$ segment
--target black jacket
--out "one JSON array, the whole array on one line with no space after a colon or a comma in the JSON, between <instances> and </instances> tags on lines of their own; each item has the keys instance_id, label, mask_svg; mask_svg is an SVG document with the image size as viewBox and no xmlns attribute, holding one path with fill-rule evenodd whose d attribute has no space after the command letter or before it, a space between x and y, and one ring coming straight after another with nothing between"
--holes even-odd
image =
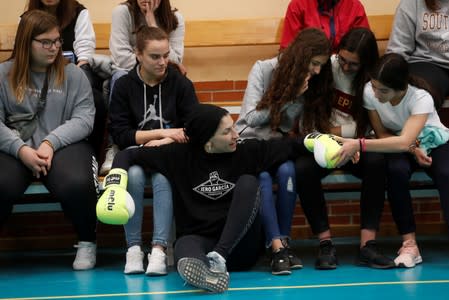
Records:
<instances>
[{"instance_id":1,"label":"black jacket","mask_svg":"<svg viewBox=\"0 0 449 300\"><path fill-rule=\"evenodd\" d=\"M109 130L114 142L121 149L136 145L135 134L137 130L147 130L165 128L182 128L191 107L198 102L192 82L186 77L181 74L175 66L169 65L166 76L161 83L153 87L147 85L142 81L137 73L138 65L126 75L118 79L115 83L110 105L109 118Z\"/></svg>"},{"instance_id":2,"label":"black jacket","mask_svg":"<svg viewBox=\"0 0 449 300\"><path fill-rule=\"evenodd\" d=\"M174 201L174 209L178 237L188 234L194 234L217 237L221 234L233 196L234 186L240 176L245 174L257 176L261 171L268 170L290 159L294 159L302 154L309 153L304 147L302 139L272 139L268 141L263 141L252 139L245 140L237 145L236 151L231 153L209 154L200 148L192 146L188 143L182 144L173 143L159 147L143 147L119 152L116 156L112 168L122 168L126 170L133 165L140 165L148 172L158 171L168 178L172 186ZM237 199L238 202L246 199Z\"/></svg>"}]
</instances>

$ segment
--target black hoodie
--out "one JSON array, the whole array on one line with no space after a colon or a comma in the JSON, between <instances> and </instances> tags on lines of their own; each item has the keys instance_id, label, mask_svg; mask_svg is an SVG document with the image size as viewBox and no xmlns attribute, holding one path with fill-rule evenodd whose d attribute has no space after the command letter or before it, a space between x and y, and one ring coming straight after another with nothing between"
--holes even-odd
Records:
<instances>
[{"instance_id":1,"label":"black hoodie","mask_svg":"<svg viewBox=\"0 0 449 300\"><path fill-rule=\"evenodd\" d=\"M165 128L182 128L191 109L198 102L192 82L186 77L181 74L175 66L169 65L167 69L167 75L160 83L152 87L144 83L137 72L139 65L136 65L127 75L123 76L116 81L110 104L109 119L109 130L114 142L121 149L136 145L135 135L137 130L147 130Z\"/></svg>"}]
</instances>

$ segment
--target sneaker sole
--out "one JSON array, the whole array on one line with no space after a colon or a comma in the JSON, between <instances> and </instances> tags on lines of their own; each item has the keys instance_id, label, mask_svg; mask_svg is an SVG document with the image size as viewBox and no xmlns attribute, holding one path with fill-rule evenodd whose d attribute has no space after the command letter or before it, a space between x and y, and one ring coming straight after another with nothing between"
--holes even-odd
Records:
<instances>
[{"instance_id":1,"label":"sneaker sole","mask_svg":"<svg viewBox=\"0 0 449 300\"><path fill-rule=\"evenodd\" d=\"M315 269L320 270L333 270L337 268L337 265L315 265Z\"/></svg>"},{"instance_id":2,"label":"sneaker sole","mask_svg":"<svg viewBox=\"0 0 449 300\"><path fill-rule=\"evenodd\" d=\"M219 293L223 292L227 290L229 285L229 273L224 273L212 272L204 262L198 259L194 258L183 258L178 261L177 265L179 276L180 274L181 278L191 285L197 287L207 290L214 293Z\"/></svg>"},{"instance_id":3,"label":"sneaker sole","mask_svg":"<svg viewBox=\"0 0 449 300\"><path fill-rule=\"evenodd\" d=\"M95 264L94 266L80 267L73 267L72 265L72 269L75 271L86 271L91 270L95 268Z\"/></svg>"},{"instance_id":4,"label":"sneaker sole","mask_svg":"<svg viewBox=\"0 0 449 300\"><path fill-rule=\"evenodd\" d=\"M301 264L297 264L295 265L290 265L290 269L302 269L303 267L303 265Z\"/></svg>"},{"instance_id":5,"label":"sneaker sole","mask_svg":"<svg viewBox=\"0 0 449 300\"><path fill-rule=\"evenodd\" d=\"M128 275L139 274L143 274L144 272L143 268L142 270L132 270L126 271L125 269L124 274Z\"/></svg>"},{"instance_id":6,"label":"sneaker sole","mask_svg":"<svg viewBox=\"0 0 449 300\"><path fill-rule=\"evenodd\" d=\"M284 270L282 271L278 271L277 272L275 271L270 272L274 275L291 275L291 271L289 270Z\"/></svg>"},{"instance_id":7,"label":"sneaker sole","mask_svg":"<svg viewBox=\"0 0 449 300\"><path fill-rule=\"evenodd\" d=\"M355 264L358 266L364 267L368 267L376 269L388 269L395 268L396 266L394 263L390 265L381 265L369 263L367 262L359 261Z\"/></svg>"},{"instance_id":8,"label":"sneaker sole","mask_svg":"<svg viewBox=\"0 0 449 300\"><path fill-rule=\"evenodd\" d=\"M168 274L168 272L167 271L163 272L150 271L146 271L145 274L147 276L164 276Z\"/></svg>"}]
</instances>

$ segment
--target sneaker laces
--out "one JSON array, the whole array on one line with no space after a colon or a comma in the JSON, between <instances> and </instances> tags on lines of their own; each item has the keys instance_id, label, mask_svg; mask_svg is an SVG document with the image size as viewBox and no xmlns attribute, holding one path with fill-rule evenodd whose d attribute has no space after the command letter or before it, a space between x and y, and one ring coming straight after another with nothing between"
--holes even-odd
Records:
<instances>
[{"instance_id":1,"label":"sneaker laces","mask_svg":"<svg viewBox=\"0 0 449 300\"><path fill-rule=\"evenodd\" d=\"M409 254L415 256L419 256L419 250L417 246L417 244L415 240L409 239L411 240L408 240L404 241L402 247L399 249L398 254L400 255L405 254Z\"/></svg>"},{"instance_id":2,"label":"sneaker laces","mask_svg":"<svg viewBox=\"0 0 449 300\"><path fill-rule=\"evenodd\" d=\"M275 262L283 263L284 262L289 262L288 252L287 248L280 248L277 250L272 252L272 264Z\"/></svg>"},{"instance_id":3,"label":"sneaker laces","mask_svg":"<svg viewBox=\"0 0 449 300\"><path fill-rule=\"evenodd\" d=\"M365 244L364 248L365 247L371 250L375 253L378 254L383 255L383 253L381 249L380 249L375 241L369 241Z\"/></svg>"},{"instance_id":4,"label":"sneaker laces","mask_svg":"<svg viewBox=\"0 0 449 300\"><path fill-rule=\"evenodd\" d=\"M126 254L127 263L128 261L132 264L138 263L138 262L142 261L143 256L143 252L141 250L140 246L133 246L129 248Z\"/></svg>"},{"instance_id":5,"label":"sneaker laces","mask_svg":"<svg viewBox=\"0 0 449 300\"><path fill-rule=\"evenodd\" d=\"M156 265L162 264L166 265L166 261L167 255L161 250L157 248L153 248L151 253L148 258L149 258L149 264L158 264Z\"/></svg>"},{"instance_id":6,"label":"sneaker laces","mask_svg":"<svg viewBox=\"0 0 449 300\"><path fill-rule=\"evenodd\" d=\"M118 153L118 147L115 145L113 145L106 150L106 155L104 156L106 156L105 160L110 160L112 161L117 153Z\"/></svg>"},{"instance_id":7,"label":"sneaker laces","mask_svg":"<svg viewBox=\"0 0 449 300\"><path fill-rule=\"evenodd\" d=\"M76 259L84 259L91 258L92 255L95 254L96 246L94 243L88 242L81 242L75 245L74 244L74 248L77 248Z\"/></svg>"},{"instance_id":8,"label":"sneaker laces","mask_svg":"<svg viewBox=\"0 0 449 300\"><path fill-rule=\"evenodd\" d=\"M95 265L96 261L96 244L92 242L79 242L78 244L74 245L74 248L77 248L77 251L75 259L73 263L73 265L74 269L81 270L92 268Z\"/></svg>"},{"instance_id":9,"label":"sneaker laces","mask_svg":"<svg viewBox=\"0 0 449 300\"><path fill-rule=\"evenodd\" d=\"M214 272L221 273L226 273L227 271L226 265L226 261L220 254L215 251L214 251L207 253L207 257L209 262L210 270Z\"/></svg>"},{"instance_id":10,"label":"sneaker laces","mask_svg":"<svg viewBox=\"0 0 449 300\"><path fill-rule=\"evenodd\" d=\"M331 241L330 240L326 240L321 242L320 243L320 250L322 255L331 255L332 253L333 245Z\"/></svg>"}]
</instances>

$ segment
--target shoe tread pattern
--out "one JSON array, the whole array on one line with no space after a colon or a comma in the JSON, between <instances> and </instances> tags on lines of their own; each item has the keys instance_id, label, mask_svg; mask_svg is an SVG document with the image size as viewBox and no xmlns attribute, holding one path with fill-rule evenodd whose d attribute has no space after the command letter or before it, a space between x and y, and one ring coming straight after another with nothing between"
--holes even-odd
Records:
<instances>
[{"instance_id":1,"label":"shoe tread pattern","mask_svg":"<svg viewBox=\"0 0 449 300\"><path fill-rule=\"evenodd\" d=\"M223 292L227 290L229 285L229 273L224 273L212 272L204 262L198 259L194 258L181 258L178 263L178 271L180 276L188 283L192 285L209 291L215 293L219 293Z\"/></svg>"}]
</instances>

